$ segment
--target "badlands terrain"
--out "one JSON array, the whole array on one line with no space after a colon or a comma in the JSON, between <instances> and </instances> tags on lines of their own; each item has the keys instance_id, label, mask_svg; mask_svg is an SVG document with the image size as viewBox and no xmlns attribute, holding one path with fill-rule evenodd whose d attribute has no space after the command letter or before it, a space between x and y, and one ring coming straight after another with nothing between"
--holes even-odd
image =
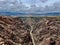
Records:
<instances>
[{"instance_id":1,"label":"badlands terrain","mask_svg":"<svg viewBox=\"0 0 60 45\"><path fill-rule=\"evenodd\" d=\"M0 16L0 45L60 45L60 17L14 17L4 16Z\"/></svg>"}]
</instances>

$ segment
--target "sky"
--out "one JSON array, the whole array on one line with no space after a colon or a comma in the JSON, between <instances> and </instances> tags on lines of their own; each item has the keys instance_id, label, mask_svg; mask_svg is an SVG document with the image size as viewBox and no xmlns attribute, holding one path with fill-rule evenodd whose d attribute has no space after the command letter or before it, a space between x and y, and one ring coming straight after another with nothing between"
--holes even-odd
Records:
<instances>
[{"instance_id":1,"label":"sky","mask_svg":"<svg viewBox=\"0 0 60 45\"><path fill-rule=\"evenodd\" d=\"M23 4L29 5L33 4L37 4L38 6L43 5L41 6L50 5L56 2L59 2L60 0L22 0Z\"/></svg>"},{"instance_id":2,"label":"sky","mask_svg":"<svg viewBox=\"0 0 60 45\"><path fill-rule=\"evenodd\" d=\"M11 11L21 11L19 12L24 11L28 11L26 12L30 11L32 12L45 11L60 11L60 0L0 0L0 10Z\"/></svg>"}]
</instances>

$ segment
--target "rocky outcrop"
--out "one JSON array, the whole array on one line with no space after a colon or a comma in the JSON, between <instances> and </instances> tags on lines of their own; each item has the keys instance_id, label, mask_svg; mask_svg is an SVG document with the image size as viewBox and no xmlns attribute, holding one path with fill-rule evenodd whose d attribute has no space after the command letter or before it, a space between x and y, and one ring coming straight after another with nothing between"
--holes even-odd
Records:
<instances>
[{"instance_id":1,"label":"rocky outcrop","mask_svg":"<svg viewBox=\"0 0 60 45\"><path fill-rule=\"evenodd\" d=\"M29 31L26 23L24 23L22 19L19 18L21 17L14 17L4 16L0 16L0 45L32 45L31 37L30 36L30 32Z\"/></svg>"},{"instance_id":2,"label":"rocky outcrop","mask_svg":"<svg viewBox=\"0 0 60 45\"><path fill-rule=\"evenodd\" d=\"M34 29L33 34L36 45L60 45L59 43L60 41L60 17L41 17L43 18L39 21L38 22L35 26Z\"/></svg>"},{"instance_id":3,"label":"rocky outcrop","mask_svg":"<svg viewBox=\"0 0 60 45\"><path fill-rule=\"evenodd\" d=\"M14 17L4 16L0 16L0 45L60 45L60 17L36 17L32 18L34 17L30 18L28 18L24 17L26 18L20 17Z\"/></svg>"}]
</instances>

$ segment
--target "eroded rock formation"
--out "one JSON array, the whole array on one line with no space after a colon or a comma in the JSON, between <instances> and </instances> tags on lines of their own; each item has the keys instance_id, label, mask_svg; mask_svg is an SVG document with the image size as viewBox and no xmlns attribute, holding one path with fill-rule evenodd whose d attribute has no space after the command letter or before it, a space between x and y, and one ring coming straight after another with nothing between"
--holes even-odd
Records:
<instances>
[{"instance_id":1,"label":"eroded rock formation","mask_svg":"<svg viewBox=\"0 0 60 45\"><path fill-rule=\"evenodd\" d=\"M60 41L60 17L44 17L39 21L37 21L39 22L35 25L33 33L36 45L60 45L59 43Z\"/></svg>"},{"instance_id":2,"label":"eroded rock formation","mask_svg":"<svg viewBox=\"0 0 60 45\"><path fill-rule=\"evenodd\" d=\"M27 26L26 23L25 23L18 17L11 17L7 16L9 17L5 16L0 16L0 45L32 45L32 43L29 31Z\"/></svg>"}]
</instances>

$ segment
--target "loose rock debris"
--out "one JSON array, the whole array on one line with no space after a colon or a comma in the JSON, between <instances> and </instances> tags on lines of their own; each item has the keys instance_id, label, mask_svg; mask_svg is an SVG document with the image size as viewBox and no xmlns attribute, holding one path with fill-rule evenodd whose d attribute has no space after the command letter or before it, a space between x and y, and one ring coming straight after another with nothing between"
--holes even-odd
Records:
<instances>
[{"instance_id":1,"label":"loose rock debris","mask_svg":"<svg viewBox=\"0 0 60 45\"><path fill-rule=\"evenodd\" d=\"M36 45L60 45L60 17L41 17L43 18L39 21L38 22L35 26L33 32L33 34L35 42Z\"/></svg>"},{"instance_id":2,"label":"loose rock debris","mask_svg":"<svg viewBox=\"0 0 60 45\"><path fill-rule=\"evenodd\" d=\"M22 18L22 17L9 17L9 16L0 16L0 45L60 45L60 17L42 17L42 18L41 17L38 17L38 19L37 19L37 17L34 18L32 17L32 18L29 18L29 19L26 17L25 18ZM38 20L37 22L36 20ZM40 18L41 18L41 19ZM28 20L27 20L28 19ZM30 21L30 22L29 22Z\"/></svg>"},{"instance_id":3,"label":"loose rock debris","mask_svg":"<svg viewBox=\"0 0 60 45\"><path fill-rule=\"evenodd\" d=\"M26 23L22 23L24 22L18 17L11 17L7 16L9 17L5 16L0 16L0 45L32 45L32 41L30 36L30 32L29 31L27 26L26 28Z\"/></svg>"}]
</instances>

